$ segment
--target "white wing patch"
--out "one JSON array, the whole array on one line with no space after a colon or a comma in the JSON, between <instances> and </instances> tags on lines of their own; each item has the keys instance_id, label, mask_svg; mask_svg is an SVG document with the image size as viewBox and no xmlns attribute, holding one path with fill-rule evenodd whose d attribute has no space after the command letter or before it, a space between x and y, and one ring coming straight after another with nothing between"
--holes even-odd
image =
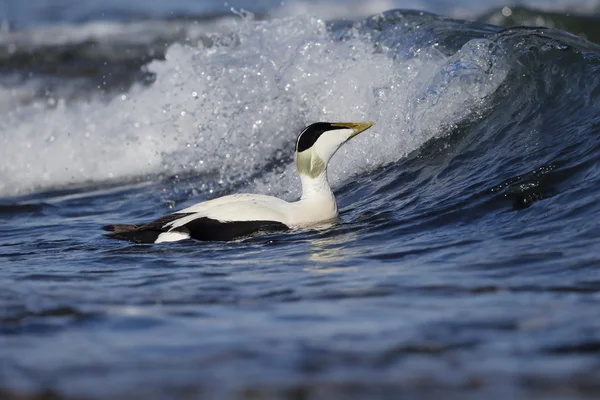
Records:
<instances>
[{"instance_id":1,"label":"white wing patch","mask_svg":"<svg viewBox=\"0 0 600 400\"><path fill-rule=\"evenodd\" d=\"M154 243L173 242L188 239L191 237L188 234L180 232L162 232L157 238Z\"/></svg>"},{"instance_id":2,"label":"white wing patch","mask_svg":"<svg viewBox=\"0 0 600 400\"><path fill-rule=\"evenodd\" d=\"M275 221L287 224L289 218L286 211L289 207L290 203L274 197L261 195L243 194L227 196L197 204L183 210L176 212L181 214L188 213L193 213L165 224L164 227L170 230L180 227L196 219L205 217L223 222L234 221Z\"/></svg>"},{"instance_id":3,"label":"white wing patch","mask_svg":"<svg viewBox=\"0 0 600 400\"><path fill-rule=\"evenodd\" d=\"M275 197L263 195L251 194L234 194L210 200L193 205L185 209L175 212L178 213L201 213L218 206L234 203L257 203L262 204L268 207L280 207L284 204L290 204L287 202Z\"/></svg>"}]
</instances>

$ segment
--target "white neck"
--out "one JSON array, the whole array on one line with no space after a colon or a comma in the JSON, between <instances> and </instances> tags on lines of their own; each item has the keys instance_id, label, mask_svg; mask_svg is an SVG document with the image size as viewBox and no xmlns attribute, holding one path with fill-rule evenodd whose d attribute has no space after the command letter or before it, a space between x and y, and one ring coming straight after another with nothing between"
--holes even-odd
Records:
<instances>
[{"instance_id":1,"label":"white neck","mask_svg":"<svg viewBox=\"0 0 600 400\"><path fill-rule=\"evenodd\" d=\"M300 173L300 177L302 186L302 195L301 200L322 201L331 201L335 202L335 199L327 179L327 173L326 170L314 178Z\"/></svg>"},{"instance_id":2,"label":"white neck","mask_svg":"<svg viewBox=\"0 0 600 400\"><path fill-rule=\"evenodd\" d=\"M315 224L316 223L330 221L336 218L338 214L337 206L335 198L326 177L326 171L324 171L316 177L312 178L304 174L300 174L302 185L302 196L299 201L293 203L293 209L290 222L295 225Z\"/></svg>"}]
</instances>

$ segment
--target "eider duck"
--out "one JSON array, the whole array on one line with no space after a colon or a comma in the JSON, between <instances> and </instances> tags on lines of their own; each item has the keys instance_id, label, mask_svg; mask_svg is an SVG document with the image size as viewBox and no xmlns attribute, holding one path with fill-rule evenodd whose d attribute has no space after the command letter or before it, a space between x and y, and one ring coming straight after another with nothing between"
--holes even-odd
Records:
<instances>
[{"instance_id":1,"label":"eider duck","mask_svg":"<svg viewBox=\"0 0 600 400\"><path fill-rule=\"evenodd\" d=\"M229 241L260 232L274 232L307 227L334 220L338 215L337 204L327 179L327 166L330 159L343 143L372 126L373 122L350 123L346 122L318 122L310 125L301 132L296 141L296 163L302 186L302 197L293 203L275 197L255 194L235 194L199 203L143 225L120 224L103 226L104 230L111 232L107 237L139 243L154 243L171 242L188 239L207 241Z\"/></svg>"}]
</instances>

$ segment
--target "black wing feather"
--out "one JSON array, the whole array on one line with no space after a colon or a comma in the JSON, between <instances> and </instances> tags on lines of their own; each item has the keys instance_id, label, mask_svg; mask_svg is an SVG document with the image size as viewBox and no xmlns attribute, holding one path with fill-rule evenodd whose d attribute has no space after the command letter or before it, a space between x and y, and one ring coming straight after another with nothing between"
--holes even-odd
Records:
<instances>
[{"instance_id":1,"label":"black wing feather","mask_svg":"<svg viewBox=\"0 0 600 400\"><path fill-rule=\"evenodd\" d=\"M183 225L174 229L172 231L185 233L189 234L191 238L203 241L229 241L253 234L259 232L280 232L289 230L288 226L280 222L274 221L257 220L253 221L221 221L205 217L199 217Z\"/></svg>"}]
</instances>

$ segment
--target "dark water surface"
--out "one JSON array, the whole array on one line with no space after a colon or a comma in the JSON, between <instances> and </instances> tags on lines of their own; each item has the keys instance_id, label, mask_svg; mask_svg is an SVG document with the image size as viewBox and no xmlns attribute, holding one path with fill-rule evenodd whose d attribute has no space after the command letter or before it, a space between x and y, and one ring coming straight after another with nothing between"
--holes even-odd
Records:
<instances>
[{"instance_id":1,"label":"dark water surface","mask_svg":"<svg viewBox=\"0 0 600 400\"><path fill-rule=\"evenodd\" d=\"M539 27L505 27L449 19L419 12L391 11L354 22L303 17L258 21L229 17L193 22L182 19L155 19L153 24L95 22L59 27L64 36L48 34L48 26L4 33L0 99L0 264L0 384L3 397L49 393L64 398L382 398L507 399L600 398L600 47L570 33ZM314 120L374 120L378 124L346 145L331 162L330 174L341 211L340 221L329 229L257 236L231 243L182 242L150 246L108 241L99 229L105 223L145 221L214 196L241 191L268 193L291 199L299 194L291 155L298 130Z\"/></svg>"}]
</instances>

